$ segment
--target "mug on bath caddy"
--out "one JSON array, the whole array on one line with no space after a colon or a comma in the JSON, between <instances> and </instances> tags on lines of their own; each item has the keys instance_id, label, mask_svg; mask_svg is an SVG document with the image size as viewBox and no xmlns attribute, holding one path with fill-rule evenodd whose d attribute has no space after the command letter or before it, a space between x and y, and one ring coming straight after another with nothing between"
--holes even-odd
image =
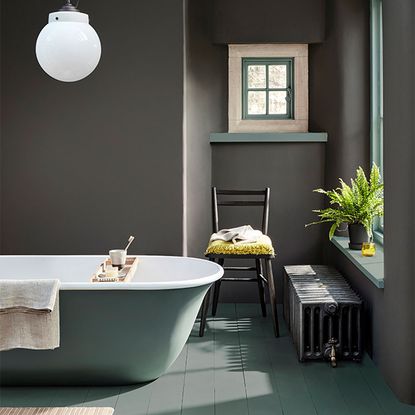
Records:
<instances>
[{"instance_id":1,"label":"mug on bath caddy","mask_svg":"<svg viewBox=\"0 0 415 415\"><path fill-rule=\"evenodd\" d=\"M126 262L127 251L123 249L115 249L109 251L109 255L111 260L111 263L113 267L118 267L119 269L123 268Z\"/></svg>"},{"instance_id":2,"label":"mug on bath caddy","mask_svg":"<svg viewBox=\"0 0 415 415\"><path fill-rule=\"evenodd\" d=\"M109 251L109 254L111 261L112 266L121 269L125 266L126 262L127 251L129 247L134 240L135 238L134 236L130 236L128 240L127 245L124 249L114 249Z\"/></svg>"}]
</instances>

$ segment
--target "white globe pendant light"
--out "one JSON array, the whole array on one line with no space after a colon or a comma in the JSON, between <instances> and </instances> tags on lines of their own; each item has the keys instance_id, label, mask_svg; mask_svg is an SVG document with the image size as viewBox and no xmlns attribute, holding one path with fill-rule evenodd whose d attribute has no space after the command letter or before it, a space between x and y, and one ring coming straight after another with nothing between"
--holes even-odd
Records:
<instances>
[{"instance_id":1,"label":"white globe pendant light","mask_svg":"<svg viewBox=\"0 0 415 415\"><path fill-rule=\"evenodd\" d=\"M71 82L78 81L86 77L93 72L99 62L101 55L101 45L100 40L95 30L89 24L89 15L82 13L67 0L67 3L58 11L49 14L49 22L42 30L37 38L36 47L36 56L39 63L42 68L48 75L57 80L65 82Z\"/></svg>"}]
</instances>

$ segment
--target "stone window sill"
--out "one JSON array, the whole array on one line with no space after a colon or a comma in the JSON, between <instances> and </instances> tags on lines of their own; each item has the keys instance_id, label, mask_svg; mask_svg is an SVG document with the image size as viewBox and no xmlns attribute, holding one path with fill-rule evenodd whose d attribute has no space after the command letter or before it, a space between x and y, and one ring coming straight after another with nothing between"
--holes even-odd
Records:
<instances>
[{"instance_id":1,"label":"stone window sill","mask_svg":"<svg viewBox=\"0 0 415 415\"><path fill-rule=\"evenodd\" d=\"M288 142L292 143L297 142L308 142L323 143L327 142L327 133L325 132L288 133L283 133L214 133L210 134L210 143L258 143L281 142Z\"/></svg>"},{"instance_id":2,"label":"stone window sill","mask_svg":"<svg viewBox=\"0 0 415 415\"><path fill-rule=\"evenodd\" d=\"M342 237L334 236L331 241L361 272L366 277L378 288L384 289L384 255L383 246L377 243L376 246L376 254L372 257L362 257L361 251L351 250L348 247L348 237Z\"/></svg>"}]
</instances>

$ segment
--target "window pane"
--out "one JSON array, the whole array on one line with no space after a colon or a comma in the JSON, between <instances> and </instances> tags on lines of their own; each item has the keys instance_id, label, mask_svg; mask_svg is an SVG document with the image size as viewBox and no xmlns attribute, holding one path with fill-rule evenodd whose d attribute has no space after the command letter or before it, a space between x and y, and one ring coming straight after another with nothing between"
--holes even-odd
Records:
<instances>
[{"instance_id":1,"label":"window pane","mask_svg":"<svg viewBox=\"0 0 415 415\"><path fill-rule=\"evenodd\" d=\"M248 88L266 88L266 66L264 65L249 65L248 68Z\"/></svg>"},{"instance_id":2,"label":"window pane","mask_svg":"<svg viewBox=\"0 0 415 415\"><path fill-rule=\"evenodd\" d=\"M269 83L268 87L271 88L286 88L287 86L287 66L285 65L269 65L268 69L269 73L268 75L269 77Z\"/></svg>"},{"instance_id":3,"label":"window pane","mask_svg":"<svg viewBox=\"0 0 415 415\"><path fill-rule=\"evenodd\" d=\"M269 94L269 113L272 114L286 114L287 112L287 102L286 98L287 94L286 91L270 91Z\"/></svg>"},{"instance_id":4,"label":"window pane","mask_svg":"<svg viewBox=\"0 0 415 415\"><path fill-rule=\"evenodd\" d=\"M255 114L259 115L266 114L266 92L264 91L248 91L248 114Z\"/></svg>"},{"instance_id":5,"label":"window pane","mask_svg":"<svg viewBox=\"0 0 415 415\"><path fill-rule=\"evenodd\" d=\"M372 94L371 109L372 113L371 134L372 138L371 153L372 159L379 167L383 179L383 90L383 68L382 45L382 0L371 0L371 48L372 52L371 67L371 84ZM377 231L375 235L382 235L384 224L383 218L376 218L374 225L374 230Z\"/></svg>"}]
</instances>

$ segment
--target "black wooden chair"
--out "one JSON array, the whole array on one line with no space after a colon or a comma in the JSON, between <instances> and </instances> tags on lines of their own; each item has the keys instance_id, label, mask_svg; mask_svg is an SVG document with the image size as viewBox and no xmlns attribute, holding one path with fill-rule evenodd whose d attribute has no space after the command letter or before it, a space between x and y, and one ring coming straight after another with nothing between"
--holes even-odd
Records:
<instances>
[{"instance_id":1,"label":"black wooden chair","mask_svg":"<svg viewBox=\"0 0 415 415\"><path fill-rule=\"evenodd\" d=\"M204 334L211 290L213 289L213 295L212 316L216 315L220 289L222 282L228 281L230 282L241 281L256 282L258 286L262 315L266 317L266 308L264 290L264 283L268 286L275 337L279 337L279 330L276 301L276 295L271 262L275 254L265 253L251 254L213 253L206 252L206 257L224 267L225 272L223 277L214 284L205 296L201 309L201 319L199 331L199 335L201 338ZM268 230L270 191L270 187L263 190L219 190L214 187L212 189L212 208L213 230L214 234L219 231L219 211L218 207L240 207L255 206L262 207L262 233L267 236ZM251 259L255 262L255 266L246 266L242 267L236 266L224 266L224 262L229 259ZM226 277L227 271L256 271L256 277L252 278L230 277ZM264 276L262 260L264 261L266 272Z\"/></svg>"}]
</instances>

